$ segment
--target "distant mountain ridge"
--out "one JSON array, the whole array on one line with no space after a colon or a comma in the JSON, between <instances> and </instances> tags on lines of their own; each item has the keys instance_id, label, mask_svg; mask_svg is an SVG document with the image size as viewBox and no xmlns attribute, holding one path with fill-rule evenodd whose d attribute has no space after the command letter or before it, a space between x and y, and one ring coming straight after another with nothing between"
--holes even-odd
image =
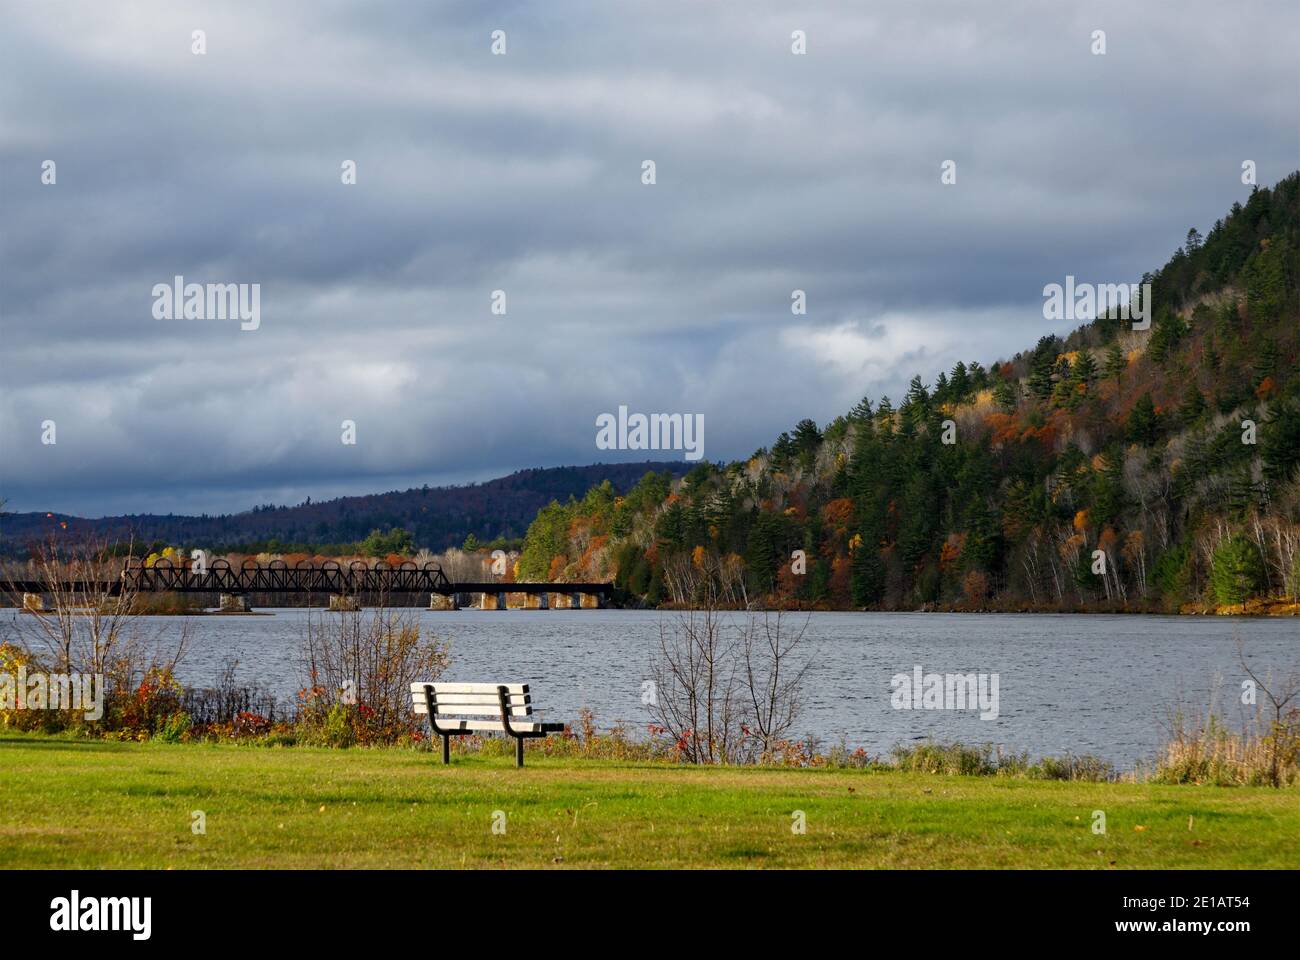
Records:
<instances>
[{"instance_id":1,"label":"distant mountain ridge","mask_svg":"<svg viewBox=\"0 0 1300 960\"><path fill-rule=\"evenodd\" d=\"M15 554L53 530L70 536L89 533L112 540L158 541L189 546L220 547L276 539L286 544L329 544L359 541L374 529L404 528L412 533L416 546L436 551L459 545L472 533L481 541L522 538L539 509L554 500L563 502L606 480L618 491L630 489L645 473L666 471L678 476L694 465L681 462L641 462L525 469L482 483L441 487L423 487L299 504L295 506L264 506L242 513L212 516L158 515L129 515L91 519L41 512L0 514L0 553Z\"/></svg>"}]
</instances>

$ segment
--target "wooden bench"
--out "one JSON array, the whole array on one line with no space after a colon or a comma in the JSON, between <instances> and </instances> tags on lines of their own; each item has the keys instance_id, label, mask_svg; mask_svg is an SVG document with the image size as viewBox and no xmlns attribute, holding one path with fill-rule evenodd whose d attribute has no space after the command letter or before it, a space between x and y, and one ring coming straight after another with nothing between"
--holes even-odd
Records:
<instances>
[{"instance_id":1,"label":"wooden bench","mask_svg":"<svg viewBox=\"0 0 1300 960\"><path fill-rule=\"evenodd\" d=\"M416 682L411 685L414 713L427 715L432 733L442 738L444 765L450 762L450 737L470 735L481 732L503 732L516 739L516 767L523 767L524 740L563 731L564 723L532 721L531 699L528 684ZM479 719L486 715L497 719Z\"/></svg>"}]
</instances>

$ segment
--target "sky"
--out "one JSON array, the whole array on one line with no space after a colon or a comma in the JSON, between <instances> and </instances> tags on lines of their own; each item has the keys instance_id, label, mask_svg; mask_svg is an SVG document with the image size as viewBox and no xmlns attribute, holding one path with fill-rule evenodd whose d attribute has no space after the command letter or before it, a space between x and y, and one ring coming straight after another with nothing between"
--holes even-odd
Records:
<instances>
[{"instance_id":1,"label":"sky","mask_svg":"<svg viewBox=\"0 0 1300 960\"><path fill-rule=\"evenodd\" d=\"M1091 283L1129 282L1162 265L1193 225L1205 232L1251 189L1240 177L1246 159L1266 186L1300 166L1300 6L1292 0L1158 4L1123 2L679 2L435 3L247 2L35 3L0 1L0 494L8 508L83 514L236 512L256 505L487 479L527 467L646 459L646 452L597 449L596 417L619 410L704 416L706 460L743 458L807 416L824 425L864 396L901 398L913 373L929 382L960 359L991 364L1073 324L1043 319L1043 286L1072 276ZM228 318L157 318L155 284L258 284L257 329ZM792 290L806 291L807 313L791 312Z\"/></svg>"}]
</instances>

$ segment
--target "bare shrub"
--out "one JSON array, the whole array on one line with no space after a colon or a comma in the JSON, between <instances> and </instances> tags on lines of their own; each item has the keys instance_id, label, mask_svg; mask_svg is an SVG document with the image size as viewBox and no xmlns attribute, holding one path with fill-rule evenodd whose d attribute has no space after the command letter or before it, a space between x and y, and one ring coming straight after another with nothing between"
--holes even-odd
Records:
<instances>
[{"instance_id":1,"label":"bare shrub","mask_svg":"<svg viewBox=\"0 0 1300 960\"><path fill-rule=\"evenodd\" d=\"M652 660L651 675L655 685L655 697L650 706L651 716L673 738L686 761L699 764L732 763L740 760L742 703L739 686L736 652L738 641L723 624L720 611L713 607L680 612L671 625L660 624L659 655Z\"/></svg>"},{"instance_id":2,"label":"bare shrub","mask_svg":"<svg viewBox=\"0 0 1300 960\"><path fill-rule=\"evenodd\" d=\"M309 614L300 644L299 657L305 688L302 695L307 720L323 718L335 706L354 706L362 725L382 736L410 729L413 723L410 686L415 681L438 679L450 663L449 646L436 637L423 635L417 615L411 611L381 607L366 610Z\"/></svg>"},{"instance_id":3,"label":"bare shrub","mask_svg":"<svg viewBox=\"0 0 1300 960\"><path fill-rule=\"evenodd\" d=\"M114 559L115 545L92 537L72 541L52 534L32 548L23 579L34 579L49 605L42 609L27 608L13 619L17 642L33 666L53 672L104 676L110 706L134 695L143 684L156 685L157 678L171 678L187 652L191 637L190 624L159 623L152 628L141 614L141 598L130 582L121 578L120 561ZM21 594L11 573L5 589L21 606Z\"/></svg>"},{"instance_id":4,"label":"bare shrub","mask_svg":"<svg viewBox=\"0 0 1300 960\"><path fill-rule=\"evenodd\" d=\"M787 628L785 615L778 611L757 616L751 612L742 628L739 645L741 661L741 685L748 709L744 731L762 763L770 761L780 745L786 741L802 706L802 686L811 661L798 662L793 655L804 639L810 618L807 614L796 632Z\"/></svg>"},{"instance_id":5,"label":"bare shrub","mask_svg":"<svg viewBox=\"0 0 1300 960\"><path fill-rule=\"evenodd\" d=\"M772 761L783 748L800 709L802 684L809 665L796 663L795 652L803 640L808 620L798 631L787 630L782 614L759 614L751 609L737 615L723 613L723 607L740 597L724 563L711 568L708 560L692 558L689 562L698 572L692 575L679 563L673 573L683 596L694 597L693 606L660 625L658 649L651 660L650 673L656 691L649 708L654 724L674 741L683 760L701 765Z\"/></svg>"}]
</instances>

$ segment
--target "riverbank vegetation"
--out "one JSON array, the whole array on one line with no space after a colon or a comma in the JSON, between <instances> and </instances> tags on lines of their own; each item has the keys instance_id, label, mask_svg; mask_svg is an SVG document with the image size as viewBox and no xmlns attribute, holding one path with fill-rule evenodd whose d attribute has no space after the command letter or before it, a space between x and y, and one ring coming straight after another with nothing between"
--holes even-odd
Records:
<instances>
[{"instance_id":1,"label":"riverbank vegetation","mask_svg":"<svg viewBox=\"0 0 1300 960\"><path fill-rule=\"evenodd\" d=\"M607 483L540 511L527 534L516 574L523 580L614 580L630 603L690 606L701 578L682 574L692 565L716 571L717 587L740 608L760 599L769 606L817 608L1300 613L1300 307L1296 293L1300 258L1300 173L1272 188L1256 190L1202 237L1195 229L1163 268L1149 276L1151 329L1136 330L1113 311L1063 337L1044 336L1033 348L995 363L963 362L928 383L916 376L901 401L868 398L824 427L806 419L743 462L698 465L683 478L651 473L624 495Z\"/></svg>"}]
</instances>

